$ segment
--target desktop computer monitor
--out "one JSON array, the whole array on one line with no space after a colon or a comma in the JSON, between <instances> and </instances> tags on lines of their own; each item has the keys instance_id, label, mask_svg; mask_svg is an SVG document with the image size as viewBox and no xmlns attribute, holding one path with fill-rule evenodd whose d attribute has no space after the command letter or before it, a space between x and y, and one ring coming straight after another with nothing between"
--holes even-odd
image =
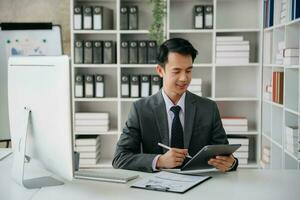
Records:
<instances>
[{"instance_id":1,"label":"desktop computer monitor","mask_svg":"<svg viewBox=\"0 0 300 200\"><path fill-rule=\"evenodd\" d=\"M12 173L13 178L20 184L28 188L37 188L47 186L64 184L50 177L34 179L24 180L24 158L25 154L42 164L47 170L64 179L68 180L72 180L73 176L73 150L72 137L71 106L70 73L69 58L66 56L18 56L9 58L8 71L8 95L10 128L14 157Z\"/></svg>"}]
</instances>

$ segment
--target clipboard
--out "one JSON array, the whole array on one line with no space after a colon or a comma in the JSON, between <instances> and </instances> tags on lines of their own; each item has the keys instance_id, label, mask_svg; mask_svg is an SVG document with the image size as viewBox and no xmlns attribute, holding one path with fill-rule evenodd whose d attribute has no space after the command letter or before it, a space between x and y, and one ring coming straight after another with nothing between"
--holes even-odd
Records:
<instances>
[{"instance_id":1,"label":"clipboard","mask_svg":"<svg viewBox=\"0 0 300 200\"><path fill-rule=\"evenodd\" d=\"M197 176L189 175L177 174L164 171L153 174L153 175L150 176L136 182L129 187L136 188L150 190L165 192L181 193L182 194L186 192L196 186L202 183L211 178L210 176Z\"/></svg>"}]
</instances>

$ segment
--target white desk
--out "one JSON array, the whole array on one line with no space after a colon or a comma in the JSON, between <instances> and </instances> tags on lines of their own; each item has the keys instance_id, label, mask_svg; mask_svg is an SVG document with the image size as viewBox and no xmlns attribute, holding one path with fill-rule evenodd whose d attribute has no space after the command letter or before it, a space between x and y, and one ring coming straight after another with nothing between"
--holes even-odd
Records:
<instances>
[{"instance_id":1,"label":"white desk","mask_svg":"<svg viewBox=\"0 0 300 200\"><path fill-rule=\"evenodd\" d=\"M10 167L12 158L7 158L4 163L0 163L0 199L8 200L13 199L54 200L80 200L84 199L95 200L115 200L122 199L150 200L168 199L172 200L179 199L183 200L196 199L220 200L221 199L240 200L248 199L254 200L258 199L267 200L281 200L285 199L290 200L300 200L300 170L255 170L239 169L238 171L223 174L219 173L211 173L213 178L197 186L184 194L179 194L128 188L137 179L126 184L122 184L102 182L82 180L75 180L71 182L66 182L66 185L44 188L37 190L28 190L21 188L10 179ZM123 171L127 173L139 174L143 178L152 174L129 171Z\"/></svg>"}]
</instances>

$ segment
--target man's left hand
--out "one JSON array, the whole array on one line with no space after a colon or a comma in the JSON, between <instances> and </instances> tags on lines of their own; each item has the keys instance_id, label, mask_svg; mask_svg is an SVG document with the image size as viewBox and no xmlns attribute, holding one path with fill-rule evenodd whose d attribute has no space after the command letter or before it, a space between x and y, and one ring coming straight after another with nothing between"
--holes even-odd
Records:
<instances>
[{"instance_id":1,"label":"man's left hand","mask_svg":"<svg viewBox=\"0 0 300 200\"><path fill-rule=\"evenodd\" d=\"M224 172L229 171L234 163L235 161L234 157L231 155L229 156L216 156L216 158L213 158L208 161L208 165L209 164L213 166L219 170L219 171Z\"/></svg>"}]
</instances>

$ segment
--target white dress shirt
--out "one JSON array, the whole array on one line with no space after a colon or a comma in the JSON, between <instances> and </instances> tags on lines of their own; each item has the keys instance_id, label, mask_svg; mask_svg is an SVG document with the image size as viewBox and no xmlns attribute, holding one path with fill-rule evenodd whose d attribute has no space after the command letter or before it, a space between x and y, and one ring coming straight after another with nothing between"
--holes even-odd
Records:
<instances>
[{"instance_id":1,"label":"white dress shirt","mask_svg":"<svg viewBox=\"0 0 300 200\"><path fill-rule=\"evenodd\" d=\"M169 139L169 147L171 143L171 136L172 138L171 132L172 122L174 118L175 115L174 114L170 109L174 106L180 106L181 108L179 115L180 121L184 132L184 119L185 103L185 99L186 93L183 94L177 103L177 105L173 104L173 103L164 91L162 88L162 93L166 108L166 110L168 121ZM157 161L160 155L157 155L154 159L152 163L152 169L157 172L156 163L157 165Z\"/></svg>"}]
</instances>

